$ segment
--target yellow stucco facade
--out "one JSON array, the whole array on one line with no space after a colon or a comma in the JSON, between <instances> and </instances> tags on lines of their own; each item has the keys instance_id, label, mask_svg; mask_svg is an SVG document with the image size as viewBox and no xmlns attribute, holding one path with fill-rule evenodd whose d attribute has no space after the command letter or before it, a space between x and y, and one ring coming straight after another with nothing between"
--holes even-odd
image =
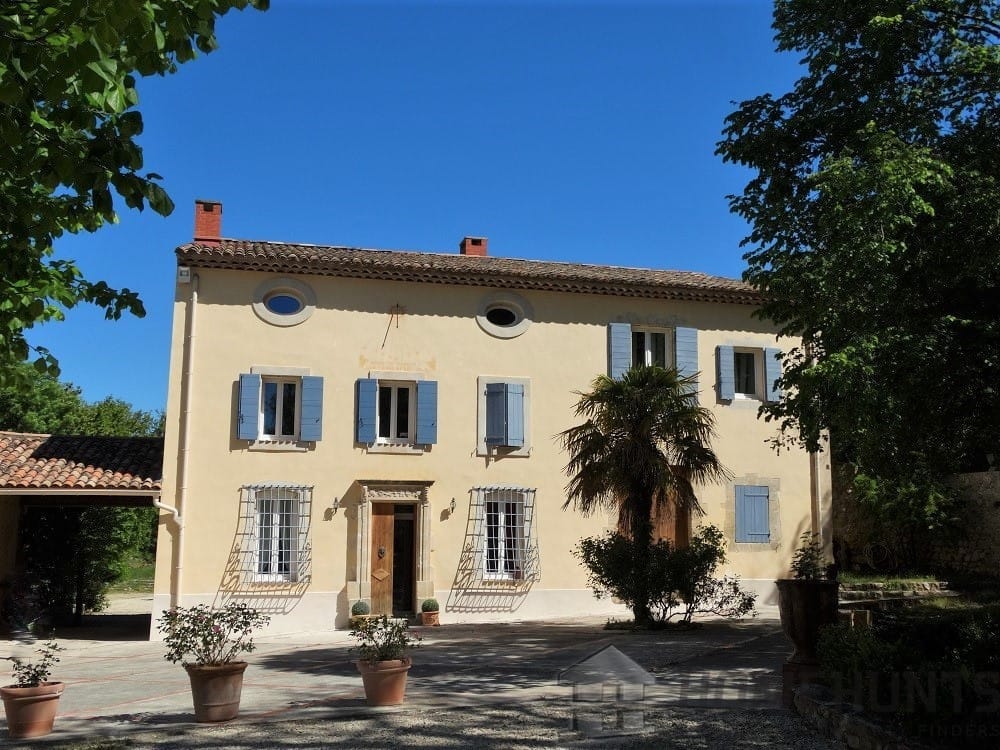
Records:
<instances>
[{"instance_id":1,"label":"yellow stucco facade","mask_svg":"<svg viewBox=\"0 0 1000 750\"><path fill-rule=\"evenodd\" d=\"M405 609L418 609L422 598L436 596L445 622L627 613L619 604L594 597L572 549L582 537L603 532L612 520L565 510L566 456L554 436L575 423L572 405L597 375L608 371L608 323L616 322L667 332L683 327L697 329L700 403L712 409L718 424L714 448L735 479L727 484L697 488L706 516L693 522L719 525L730 541L726 568L773 602L773 578L785 575L800 532L828 523L829 473L825 455L815 462L802 450L775 452L768 442L776 428L756 418L759 402L751 398L720 401L716 391L716 348L720 345L757 349L792 346L752 315L753 305L530 290L507 292L490 287L194 267L177 289L173 324L162 501L180 514L161 513L153 613L170 606L245 600L272 613L271 632L345 628L353 601L371 600L382 579L409 575ZM254 441L238 438L242 373L298 380L302 375L322 377L321 440ZM428 446L369 445L357 441L358 379L402 382L436 381L436 442ZM530 575L482 576L484 535L483 487L530 489ZM526 384L524 446L518 450L482 451L482 387L490 378ZM277 550L273 568L263 569L261 538L261 489L295 486L293 552ZM274 325L252 307L269 281L290 277L309 299L308 315L295 325ZM767 486L770 537L767 543L736 544L736 485ZM493 336L476 321L485 301L515 294L531 315L518 336ZM378 509L395 508L396 550L408 556L402 572L382 567ZM290 570L281 556L293 556Z\"/></svg>"}]
</instances>

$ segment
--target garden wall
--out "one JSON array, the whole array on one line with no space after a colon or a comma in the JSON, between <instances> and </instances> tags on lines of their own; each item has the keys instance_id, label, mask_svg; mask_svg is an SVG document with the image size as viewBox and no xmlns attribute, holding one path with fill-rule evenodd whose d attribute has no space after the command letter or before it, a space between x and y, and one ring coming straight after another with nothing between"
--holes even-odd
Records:
<instances>
[{"instance_id":1,"label":"garden wall","mask_svg":"<svg viewBox=\"0 0 1000 750\"><path fill-rule=\"evenodd\" d=\"M956 475L954 482L965 502L963 509L959 536L951 540L943 540L934 546L934 558L936 563L944 569L973 574L983 574L995 578L1000 570L1000 472L991 471Z\"/></svg>"}]
</instances>

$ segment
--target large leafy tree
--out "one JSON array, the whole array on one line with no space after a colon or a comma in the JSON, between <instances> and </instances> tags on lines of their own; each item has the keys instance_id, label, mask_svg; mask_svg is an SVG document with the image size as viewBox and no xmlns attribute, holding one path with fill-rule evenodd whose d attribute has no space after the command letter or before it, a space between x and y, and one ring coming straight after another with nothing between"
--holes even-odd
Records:
<instances>
[{"instance_id":1,"label":"large leafy tree","mask_svg":"<svg viewBox=\"0 0 1000 750\"><path fill-rule=\"evenodd\" d=\"M128 312L143 316L143 306L134 291L110 288L105 282L86 279L72 261L52 258L54 240L67 232L91 232L116 219L113 195L117 194L126 207L142 210L146 206L165 216L174 208L155 173L143 173L143 154L136 140L144 128L136 91L138 77L173 73L179 65L216 48L215 24L218 17L234 8L266 8L269 0L20 0L0 5L0 380L27 384L14 364L33 358L38 370L58 374L56 359L46 350L29 346L24 331L37 323L63 318L64 310L82 302L102 306L110 319Z\"/></svg>"},{"instance_id":2,"label":"large leafy tree","mask_svg":"<svg viewBox=\"0 0 1000 750\"><path fill-rule=\"evenodd\" d=\"M726 160L750 167L754 174L741 195L731 197L732 209L751 223L745 278L767 295L761 314L777 323L782 333L802 338L802 346L787 353L782 381L786 398L763 408L767 418L779 421L785 437L818 449L827 430L837 453L862 474L864 495L926 527L945 520L947 503L942 478L997 450L1000 406L1000 208L1000 3L978 0L778 0L774 13L777 49L800 54L805 71L790 92L747 100L728 117L719 152Z\"/></svg>"},{"instance_id":3,"label":"large leafy tree","mask_svg":"<svg viewBox=\"0 0 1000 750\"><path fill-rule=\"evenodd\" d=\"M701 511L694 486L726 478L728 474L710 446L715 422L709 410L699 406L690 394L695 387L693 379L679 376L676 370L654 367L634 367L617 380L601 375L594 381L591 392L581 394L574 413L586 421L561 433L560 438L569 456L566 470L570 477L564 508L572 506L587 515L603 509L616 514L620 531L636 541L636 569L646 570L653 541L653 515L668 510L679 512ZM639 590L632 605L636 625L650 624L649 591ZM645 585L641 579L637 585L641 590Z\"/></svg>"}]
</instances>

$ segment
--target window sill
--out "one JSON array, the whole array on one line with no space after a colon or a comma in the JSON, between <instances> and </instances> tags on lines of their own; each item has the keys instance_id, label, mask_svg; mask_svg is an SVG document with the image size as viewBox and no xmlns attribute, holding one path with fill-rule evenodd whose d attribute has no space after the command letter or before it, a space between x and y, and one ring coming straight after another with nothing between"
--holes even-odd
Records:
<instances>
[{"instance_id":1,"label":"window sill","mask_svg":"<svg viewBox=\"0 0 1000 750\"><path fill-rule=\"evenodd\" d=\"M381 443L367 445L367 453L388 454L419 455L427 452L427 448L422 444L403 444Z\"/></svg>"},{"instance_id":2,"label":"window sill","mask_svg":"<svg viewBox=\"0 0 1000 750\"><path fill-rule=\"evenodd\" d=\"M251 441L248 446L248 450L252 451L269 452L305 452L309 450L309 443L293 440L266 440L261 440Z\"/></svg>"},{"instance_id":3,"label":"window sill","mask_svg":"<svg viewBox=\"0 0 1000 750\"><path fill-rule=\"evenodd\" d=\"M496 460L510 457L515 458L526 458L530 457L532 448L529 446L519 448L502 446L485 446L481 442L477 447L476 455L480 457L487 457Z\"/></svg>"},{"instance_id":4,"label":"window sill","mask_svg":"<svg viewBox=\"0 0 1000 750\"><path fill-rule=\"evenodd\" d=\"M732 542L732 552L737 553L773 552L778 550L780 546L777 541L773 541L766 542Z\"/></svg>"}]
</instances>

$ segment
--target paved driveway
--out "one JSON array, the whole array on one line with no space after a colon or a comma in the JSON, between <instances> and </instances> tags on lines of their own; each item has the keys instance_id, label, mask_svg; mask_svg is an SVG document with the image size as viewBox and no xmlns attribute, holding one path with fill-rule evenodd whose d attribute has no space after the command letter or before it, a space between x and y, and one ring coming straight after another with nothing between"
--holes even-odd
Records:
<instances>
[{"instance_id":1,"label":"paved driveway","mask_svg":"<svg viewBox=\"0 0 1000 750\"><path fill-rule=\"evenodd\" d=\"M666 731L689 738L683 747L836 747L829 744L744 744L732 735L743 721L760 727L744 733L756 743L770 734L819 742L790 714L780 709L780 663L789 651L772 611L758 619L739 623L707 620L699 630L636 633L604 630L598 619L414 628L425 640L415 654L404 708L373 709L366 707L349 636L343 632L307 633L261 640L246 673L240 718L223 726L194 725L186 675L181 667L164 661L162 644L136 640L94 640L83 637L60 637L65 650L55 675L67 683L54 734L42 744L63 747L291 747L464 746L505 747L594 743L569 729L569 716L577 709L570 686L558 684L557 673L611 644L656 677L642 705L648 718L644 733L614 741L631 746L669 746L657 732ZM691 744L697 736L719 738L720 744ZM31 647L7 643L21 653Z\"/></svg>"}]
</instances>

